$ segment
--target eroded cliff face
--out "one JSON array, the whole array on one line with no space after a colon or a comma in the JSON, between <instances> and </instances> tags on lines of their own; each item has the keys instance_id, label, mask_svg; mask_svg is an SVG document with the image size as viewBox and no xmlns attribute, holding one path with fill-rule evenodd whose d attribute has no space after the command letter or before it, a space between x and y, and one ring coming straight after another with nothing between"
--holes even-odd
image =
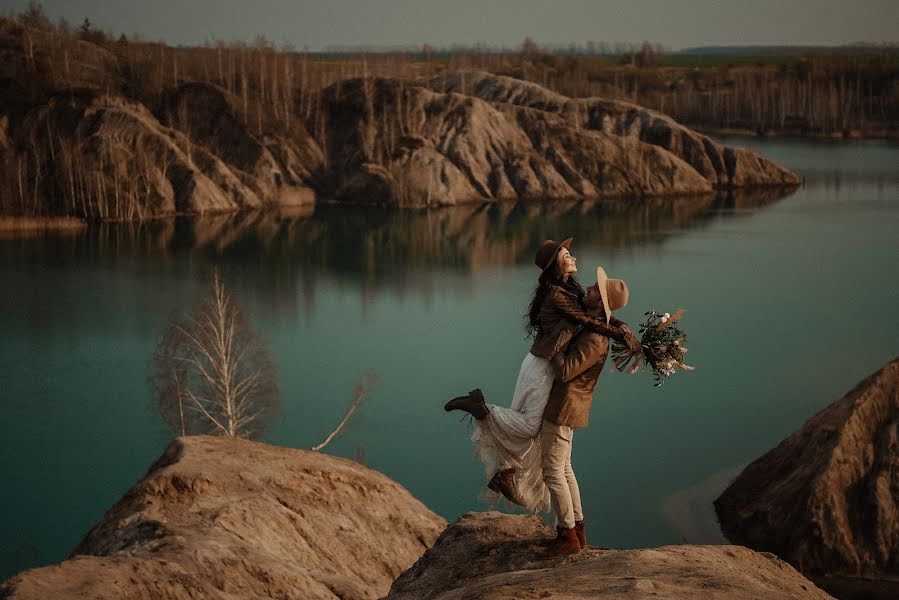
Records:
<instances>
[{"instance_id":1,"label":"eroded cliff face","mask_svg":"<svg viewBox=\"0 0 899 600\"><path fill-rule=\"evenodd\" d=\"M681 545L632 550L608 550L592 546L572 556L546 561L536 559L536 545L554 533L537 516L515 516L491 512L487 513L469 513L447 527L431 549L393 584L387 600L458 600L474 598L485 600L515 600L523 598L547 598L571 600L598 598L642 598L747 600L752 599L824 599L831 598L785 562L770 554L757 552L738 546Z\"/></svg>"},{"instance_id":2,"label":"eroded cliff face","mask_svg":"<svg viewBox=\"0 0 899 600\"><path fill-rule=\"evenodd\" d=\"M634 105L595 98L569 99L529 82L478 72L453 72L435 79L407 80L374 78L346 80L327 87L307 102L305 111L271 124L254 106L210 83L184 83L168 88L149 104L81 82L83 86L31 99L25 70L8 69L7 92L0 95L0 166L13 184L0 194L0 211L33 216L71 216L99 220L138 220L174 214L200 214L282 206L313 205L315 198L360 203L426 206L528 199L583 199L711 193L714 189L797 185L797 176L749 150L726 148L656 112Z\"/></svg>"},{"instance_id":3,"label":"eroded cliff face","mask_svg":"<svg viewBox=\"0 0 899 600\"><path fill-rule=\"evenodd\" d=\"M446 523L388 477L350 461L316 453L218 437L192 436L175 439L145 477L125 494L86 536L69 559L59 564L26 571L0 584L0 597L13 599L88 598L100 599L217 598L375 599L386 594L392 581L433 543Z\"/></svg>"},{"instance_id":4,"label":"eroded cliff face","mask_svg":"<svg viewBox=\"0 0 899 600\"><path fill-rule=\"evenodd\" d=\"M899 578L899 361L898 357L861 382L843 397L822 410L776 447L749 465L714 503L724 533L732 542L775 553L806 573Z\"/></svg>"},{"instance_id":5,"label":"eroded cliff face","mask_svg":"<svg viewBox=\"0 0 899 600\"><path fill-rule=\"evenodd\" d=\"M306 123L322 147L325 156L321 192L345 201L422 205L543 198L593 199L602 197L709 193L716 189L774 185L791 186L799 183L797 176L749 150L727 148L661 114L634 105L595 98L571 100L532 83L476 71L452 73L424 81L373 79L344 81L322 91L319 120Z\"/></svg>"},{"instance_id":6,"label":"eroded cliff face","mask_svg":"<svg viewBox=\"0 0 899 600\"><path fill-rule=\"evenodd\" d=\"M696 192L702 187L693 178L683 179L676 177L674 171L678 164L663 160L664 154L647 157L641 156L641 152L656 153L658 148L686 163L695 174L705 179L715 188L763 186L768 185L794 185L800 182L793 173L746 149L726 147L701 134L681 125L666 115L631 103L600 98L568 98L534 83L477 71L461 71L433 78L428 82L432 88L447 92L466 93L496 105L509 105L557 115L577 131L585 129L602 139L619 139L634 156L627 157L623 166L643 178L634 182L634 191L652 195L687 191L684 187L697 186ZM642 145L654 148L647 151Z\"/></svg>"},{"instance_id":7,"label":"eroded cliff face","mask_svg":"<svg viewBox=\"0 0 899 600\"><path fill-rule=\"evenodd\" d=\"M255 137L240 122L227 94L211 85L189 84L178 87L164 102L164 112L159 117L138 101L86 90L56 97L28 111L19 123L6 123L5 135L11 139L3 161L16 163L18 199L28 214L67 215L106 220L135 220L180 213L200 214L287 205L292 206L314 204L314 192L308 185L309 169L319 169L320 156L313 140L301 132L290 138Z\"/></svg>"}]
</instances>

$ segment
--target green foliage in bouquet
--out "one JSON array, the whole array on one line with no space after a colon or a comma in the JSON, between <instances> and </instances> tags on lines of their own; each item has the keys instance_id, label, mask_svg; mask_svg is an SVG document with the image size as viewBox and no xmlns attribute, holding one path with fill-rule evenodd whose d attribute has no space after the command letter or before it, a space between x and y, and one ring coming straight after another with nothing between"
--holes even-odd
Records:
<instances>
[{"instance_id":1,"label":"green foliage in bouquet","mask_svg":"<svg viewBox=\"0 0 899 600\"><path fill-rule=\"evenodd\" d=\"M652 370L655 382L653 386L658 387L678 369L694 370L694 367L684 364L684 356L688 350L685 346L687 334L675 324L682 317L685 311L680 308L672 316L668 313L660 314L653 310L645 312L646 317L639 330L643 352L643 358ZM638 369L640 357L636 358L628 369L628 364L635 356L624 344L613 342L612 355L616 368L621 371L627 369L630 374Z\"/></svg>"}]
</instances>

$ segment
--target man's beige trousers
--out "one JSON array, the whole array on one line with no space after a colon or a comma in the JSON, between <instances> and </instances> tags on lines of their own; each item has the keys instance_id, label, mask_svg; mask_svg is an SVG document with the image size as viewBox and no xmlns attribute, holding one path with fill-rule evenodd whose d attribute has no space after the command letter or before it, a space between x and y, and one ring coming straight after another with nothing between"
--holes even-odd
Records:
<instances>
[{"instance_id":1,"label":"man's beige trousers","mask_svg":"<svg viewBox=\"0 0 899 600\"><path fill-rule=\"evenodd\" d=\"M541 427L542 462L544 481L550 492L553 509L556 515L558 527L573 528L576 521L583 520L582 507L578 484L571 463L571 454L574 429L570 427L557 425L548 421L544 420Z\"/></svg>"}]
</instances>

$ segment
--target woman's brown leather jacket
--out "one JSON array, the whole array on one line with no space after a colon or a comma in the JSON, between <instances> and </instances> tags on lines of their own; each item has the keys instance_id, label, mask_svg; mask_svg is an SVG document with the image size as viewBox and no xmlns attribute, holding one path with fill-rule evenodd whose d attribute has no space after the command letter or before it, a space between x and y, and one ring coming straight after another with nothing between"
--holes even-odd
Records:
<instances>
[{"instance_id":1,"label":"woman's brown leather jacket","mask_svg":"<svg viewBox=\"0 0 899 600\"><path fill-rule=\"evenodd\" d=\"M610 322L587 315L582 307L576 294L556 285L551 285L539 312L540 330L529 352L535 356L549 359L566 346L579 326L584 326L624 344L624 332L619 328L623 322L613 316Z\"/></svg>"}]
</instances>

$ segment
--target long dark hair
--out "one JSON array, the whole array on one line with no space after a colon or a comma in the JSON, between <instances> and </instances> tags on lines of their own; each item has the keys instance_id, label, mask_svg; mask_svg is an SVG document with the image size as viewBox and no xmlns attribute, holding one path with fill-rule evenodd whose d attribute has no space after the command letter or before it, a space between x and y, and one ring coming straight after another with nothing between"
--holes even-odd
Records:
<instances>
[{"instance_id":1,"label":"long dark hair","mask_svg":"<svg viewBox=\"0 0 899 600\"><path fill-rule=\"evenodd\" d=\"M563 278L560 268L555 257L550 266L541 274L531 300L528 311L524 316L524 327L527 337L535 339L542 332L539 317L540 310L551 286L558 286L576 295L582 306L586 292L573 275Z\"/></svg>"}]
</instances>

